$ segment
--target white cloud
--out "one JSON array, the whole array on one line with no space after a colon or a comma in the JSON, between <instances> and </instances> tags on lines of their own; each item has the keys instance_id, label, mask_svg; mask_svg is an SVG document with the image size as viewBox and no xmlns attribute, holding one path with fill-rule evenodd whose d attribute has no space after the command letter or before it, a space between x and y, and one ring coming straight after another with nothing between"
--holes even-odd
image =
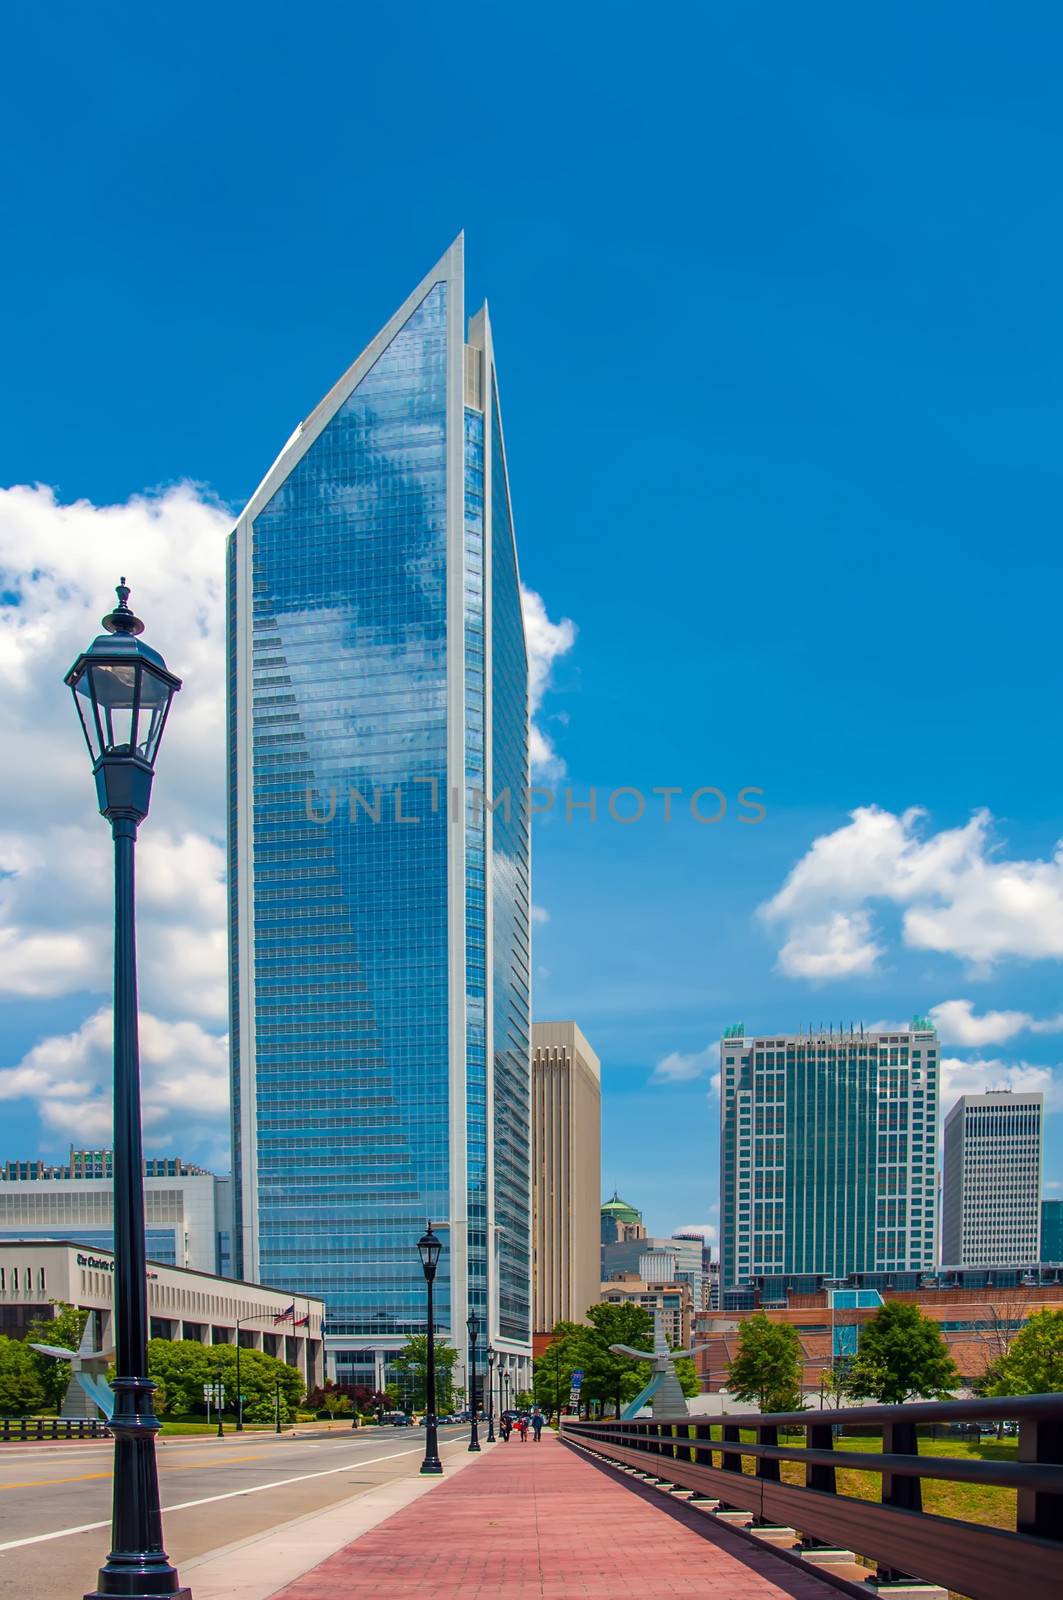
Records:
<instances>
[{"instance_id":1,"label":"white cloud","mask_svg":"<svg viewBox=\"0 0 1063 1600\"><path fill-rule=\"evenodd\" d=\"M111 1135L112 1022L110 1008L102 1008L71 1033L50 1036L31 1048L16 1066L0 1071L0 1100L32 1098L45 1126L86 1143L108 1143ZM228 1118L228 1040L190 1021L165 1021L148 1012L140 1013L140 1044L145 1142L153 1147L171 1143L175 1125L216 1135Z\"/></svg>"},{"instance_id":2,"label":"white cloud","mask_svg":"<svg viewBox=\"0 0 1063 1600\"><path fill-rule=\"evenodd\" d=\"M531 910L531 920L533 924L542 925L550 922L550 912L544 907L533 904Z\"/></svg>"},{"instance_id":3,"label":"white cloud","mask_svg":"<svg viewBox=\"0 0 1063 1600\"><path fill-rule=\"evenodd\" d=\"M703 1051L691 1053L671 1052L658 1062L651 1077L651 1082L681 1082L690 1081L709 1074L718 1066L720 1057L720 1045L717 1041L707 1045Z\"/></svg>"},{"instance_id":4,"label":"white cloud","mask_svg":"<svg viewBox=\"0 0 1063 1600\"><path fill-rule=\"evenodd\" d=\"M147 637L185 682L167 725L151 812L138 849L138 902L142 997L150 1011L220 1021L225 1019L224 766L224 537L231 519L191 484L118 506L61 505L47 487L0 489L0 587L18 601L0 606L0 747L11 757L0 766L0 993L43 997L81 991L106 994L111 983L112 848L108 826L97 814L89 761L62 674L98 632L120 574L130 581L133 605L147 622Z\"/></svg>"},{"instance_id":5,"label":"white cloud","mask_svg":"<svg viewBox=\"0 0 1063 1600\"><path fill-rule=\"evenodd\" d=\"M549 619L544 602L537 592L521 586L525 632L528 653L530 710L533 718L530 741L531 764L533 775L549 780L561 777L565 770L564 761L556 752L549 737L534 719L548 687L554 661L573 647L577 632L575 624L566 617L556 624Z\"/></svg>"},{"instance_id":6,"label":"white cloud","mask_svg":"<svg viewBox=\"0 0 1063 1600\"><path fill-rule=\"evenodd\" d=\"M998 1089L1027 1093L1040 1091L1045 1095L1045 1110L1063 1109L1063 1089L1052 1068L1023 1062L1009 1063L996 1059L963 1059L944 1056L941 1061L941 1105L942 1119L961 1094L979 1094Z\"/></svg>"},{"instance_id":7,"label":"white cloud","mask_svg":"<svg viewBox=\"0 0 1063 1600\"><path fill-rule=\"evenodd\" d=\"M930 1008L929 1015L936 1027L942 1044L977 1047L982 1045L1002 1043L1034 1026L1034 1020L1029 1014L1018 1011L988 1011L980 1016L975 1016L972 1001L959 999L943 1002Z\"/></svg>"},{"instance_id":8,"label":"white cloud","mask_svg":"<svg viewBox=\"0 0 1063 1600\"><path fill-rule=\"evenodd\" d=\"M810 921L800 926L783 945L779 954L780 967L786 975L818 979L869 973L883 949L871 936L871 917L864 911L836 911L823 921Z\"/></svg>"},{"instance_id":9,"label":"white cloud","mask_svg":"<svg viewBox=\"0 0 1063 1600\"><path fill-rule=\"evenodd\" d=\"M759 909L764 921L787 928L778 963L785 975L818 979L859 975L874 970L884 952L873 922L871 904L879 900L902 908L903 940L908 947L947 953L968 961L983 973L1005 957L1063 959L1063 843L1049 860L1009 860L1002 857L991 836L991 815L977 810L963 827L927 832L924 812L915 807L897 815L873 805L856 809L845 826L815 840L775 896Z\"/></svg>"}]
</instances>

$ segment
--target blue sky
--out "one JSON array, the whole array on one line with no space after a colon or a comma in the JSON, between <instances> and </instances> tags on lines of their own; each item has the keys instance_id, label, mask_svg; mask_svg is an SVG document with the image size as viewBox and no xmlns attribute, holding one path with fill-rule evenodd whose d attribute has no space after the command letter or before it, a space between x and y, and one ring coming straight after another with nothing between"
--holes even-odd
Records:
<instances>
[{"instance_id":1,"label":"blue sky","mask_svg":"<svg viewBox=\"0 0 1063 1600\"><path fill-rule=\"evenodd\" d=\"M898 1020L946 1003L953 1087L1058 1083L1063 946L1058 647L1062 227L1059 163L1063 22L1050 6L820 7L432 7L187 6L176 12L61 6L10 21L0 157L9 240L0 260L5 321L2 483L51 487L0 503L3 587L33 598L52 642L87 635L121 539L134 542L148 594L182 595L152 637L206 688L158 825L148 918L190 947L154 979L156 1138L216 1158L221 1123L186 1086L217 1077L217 896L187 904L188 850L208 875L220 817L217 700L209 694L221 533L292 429L463 227L471 304L488 295L495 329L524 580L576 637L555 660L539 717L573 790L716 785L732 803L719 825L663 820L657 799L639 824L541 821L535 839L536 1015L576 1017L603 1058L605 1087L603 1173L661 1229L715 1220L717 1140L709 1045L732 1020L773 1031L825 1020ZM0 935L8 954L0 1034L5 1156L60 1148L83 1127L76 1083L99 1084L103 966L40 909L62 904L65 812L43 826L16 757L33 749L75 807L91 803L64 705L49 725L57 685L30 682L25 603L5 634ZM105 886L102 846L75 834L84 929ZM764 789L765 821L743 826L734 805L743 784ZM1049 1116L1047 1177L1063 1178L1061 1116ZM130 498L171 486L153 511Z\"/></svg>"}]
</instances>

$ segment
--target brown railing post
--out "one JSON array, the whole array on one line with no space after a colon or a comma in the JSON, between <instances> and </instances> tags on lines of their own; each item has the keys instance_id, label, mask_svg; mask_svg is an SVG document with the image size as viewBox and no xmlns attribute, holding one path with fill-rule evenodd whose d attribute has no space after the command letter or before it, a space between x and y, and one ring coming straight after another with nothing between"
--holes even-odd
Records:
<instances>
[{"instance_id":1,"label":"brown railing post","mask_svg":"<svg viewBox=\"0 0 1063 1600\"><path fill-rule=\"evenodd\" d=\"M1017 1496L1017 1532L1063 1542L1063 1494L1020 1489ZM1063 1417L1044 1419L1028 1417L1020 1420L1017 1458L1020 1463L1063 1463Z\"/></svg>"},{"instance_id":2,"label":"brown railing post","mask_svg":"<svg viewBox=\"0 0 1063 1600\"><path fill-rule=\"evenodd\" d=\"M922 1512L921 1482L919 1478L889 1472L882 1472L882 1504L909 1511ZM917 1425L910 1420L883 1423L883 1454L918 1455ZM876 1574L877 1583L882 1584L902 1582L911 1575L879 1561Z\"/></svg>"},{"instance_id":3,"label":"brown railing post","mask_svg":"<svg viewBox=\"0 0 1063 1600\"><path fill-rule=\"evenodd\" d=\"M756 1476L761 1479L774 1482L781 1482L780 1462L776 1459L757 1456L755 1466ZM779 1441L779 1430L775 1424L766 1423L757 1427L756 1432L757 1444L777 1448Z\"/></svg>"},{"instance_id":4,"label":"brown railing post","mask_svg":"<svg viewBox=\"0 0 1063 1600\"><path fill-rule=\"evenodd\" d=\"M726 1471L742 1473L742 1457L740 1451L729 1451L725 1449L722 1455L722 1469ZM740 1429L736 1424L723 1423L722 1436L725 1445L729 1443L737 1444L740 1440Z\"/></svg>"},{"instance_id":5,"label":"brown railing post","mask_svg":"<svg viewBox=\"0 0 1063 1600\"><path fill-rule=\"evenodd\" d=\"M836 1472L834 1466L810 1464L805 1467L805 1487L832 1494L836 1493ZM833 1424L820 1421L806 1425L806 1447L811 1450L830 1450L834 1449Z\"/></svg>"},{"instance_id":6,"label":"brown railing post","mask_svg":"<svg viewBox=\"0 0 1063 1600\"><path fill-rule=\"evenodd\" d=\"M922 1510L920 1478L886 1472L882 1475L882 1503L917 1512ZM883 1453L918 1456L917 1428L915 1423L908 1421L896 1421L883 1424Z\"/></svg>"}]
</instances>

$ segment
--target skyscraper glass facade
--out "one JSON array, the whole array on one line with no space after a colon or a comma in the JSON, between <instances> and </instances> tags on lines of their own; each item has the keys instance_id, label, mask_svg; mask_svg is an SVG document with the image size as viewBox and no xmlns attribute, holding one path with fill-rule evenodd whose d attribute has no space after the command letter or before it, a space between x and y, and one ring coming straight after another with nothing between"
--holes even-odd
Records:
<instances>
[{"instance_id":1,"label":"skyscraper glass facade","mask_svg":"<svg viewBox=\"0 0 1063 1600\"><path fill-rule=\"evenodd\" d=\"M514 1230L513 1260L527 1259L528 1207L491 1215L492 1165L510 1161L510 1129L527 1117L529 1053L503 1044L512 1079L499 1084L488 1004L490 958L527 982L527 839L510 921L489 930L499 818L482 801L491 790L490 735L501 705L522 751L521 806L527 783L527 671L506 487L484 468L499 422L466 396L465 364L490 355L465 348L460 240L287 445L234 532L230 556L230 804L234 1171L239 1174L238 1263L262 1282L326 1298L328 1345L342 1365L359 1369L425 1326L425 1287L415 1243L427 1220L450 1225L435 1287L438 1327L456 1329L475 1304L493 1332L525 1346L530 1330L498 1309L521 1292L491 1268L498 1226ZM499 491L506 507L510 561L493 580L483 544ZM492 609L517 621L504 667L487 678L485 640ZM527 1144L515 1157L515 1189L527 1191Z\"/></svg>"},{"instance_id":2,"label":"skyscraper glass facade","mask_svg":"<svg viewBox=\"0 0 1063 1600\"><path fill-rule=\"evenodd\" d=\"M934 1259L935 1183L939 1050L932 1030L888 1034L824 1033L776 1038L725 1037L721 1044L721 1273L725 1288L791 1275L842 1277L855 1272L931 1269Z\"/></svg>"}]
</instances>

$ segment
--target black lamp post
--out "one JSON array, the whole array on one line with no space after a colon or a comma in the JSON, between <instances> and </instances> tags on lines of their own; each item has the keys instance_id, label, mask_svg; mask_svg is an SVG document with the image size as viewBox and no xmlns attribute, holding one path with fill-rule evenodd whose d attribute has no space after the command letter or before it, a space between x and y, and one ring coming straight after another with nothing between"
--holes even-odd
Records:
<instances>
[{"instance_id":1,"label":"black lamp post","mask_svg":"<svg viewBox=\"0 0 1063 1600\"><path fill-rule=\"evenodd\" d=\"M280 1386L280 1381L278 1376L275 1380L275 1434L281 1434Z\"/></svg>"},{"instance_id":2,"label":"black lamp post","mask_svg":"<svg viewBox=\"0 0 1063 1600\"><path fill-rule=\"evenodd\" d=\"M437 1417L436 1412L435 1337L433 1299L433 1285L442 1244L429 1223L417 1246L427 1286L427 1310L425 1456L419 1471L423 1474L440 1474L443 1470L438 1451Z\"/></svg>"},{"instance_id":3,"label":"black lamp post","mask_svg":"<svg viewBox=\"0 0 1063 1600\"><path fill-rule=\"evenodd\" d=\"M470 1309L467 1320L471 1397L471 1436L468 1448L470 1452L479 1452L481 1448L478 1436L476 1350L479 1328L478 1318L474 1309Z\"/></svg>"},{"instance_id":4,"label":"black lamp post","mask_svg":"<svg viewBox=\"0 0 1063 1600\"><path fill-rule=\"evenodd\" d=\"M236 1431L243 1431L243 1415L242 1411L243 1399L241 1388L241 1379L240 1338L242 1322L253 1318L236 1319Z\"/></svg>"},{"instance_id":5,"label":"black lamp post","mask_svg":"<svg viewBox=\"0 0 1063 1600\"><path fill-rule=\"evenodd\" d=\"M492 1347L488 1345L487 1352L488 1374L488 1429L487 1442L496 1442L496 1437L494 1429L494 1371L496 1360L496 1354Z\"/></svg>"},{"instance_id":6,"label":"black lamp post","mask_svg":"<svg viewBox=\"0 0 1063 1600\"><path fill-rule=\"evenodd\" d=\"M222 1373L221 1359L219 1355L215 1360L215 1392L217 1407L217 1437L224 1438L223 1415L224 1389Z\"/></svg>"},{"instance_id":7,"label":"black lamp post","mask_svg":"<svg viewBox=\"0 0 1063 1600\"><path fill-rule=\"evenodd\" d=\"M72 691L92 761L100 812L111 822L115 853L114 1066L113 1130L114 1306L116 1364L114 1412L109 1424L115 1440L111 1550L89 1600L152 1600L160 1595L192 1600L164 1552L155 1444L159 1424L153 1412L153 1385L147 1376L147 1317L144 1190L135 935L134 855L138 827L148 813L156 757L173 695L181 686L158 652L138 640L144 625L127 606L129 590L121 579L116 609L102 620L105 630L76 661L64 679Z\"/></svg>"}]
</instances>

